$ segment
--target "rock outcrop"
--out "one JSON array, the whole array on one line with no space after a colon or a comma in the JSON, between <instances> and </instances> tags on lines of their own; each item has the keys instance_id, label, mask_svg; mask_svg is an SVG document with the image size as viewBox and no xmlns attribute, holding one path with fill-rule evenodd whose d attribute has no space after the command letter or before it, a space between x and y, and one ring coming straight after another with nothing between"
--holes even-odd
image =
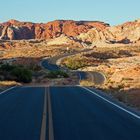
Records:
<instances>
[{"instance_id":1,"label":"rock outcrop","mask_svg":"<svg viewBox=\"0 0 140 140\"><path fill-rule=\"evenodd\" d=\"M72 37L71 40L74 39L74 41L77 40L81 43L84 42L84 43L95 44L107 43L110 44L115 44L119 43L124 44L135 43L140 42L140 19L139 19L132 22L127 22L121 25L115 26L110 27L109 24L103 22L93 21L83 21L63 20L58 20L46 23L37 23L25 22L21 22L14 20L9 20L8 22L2 23L0 25L0 39L5 40L12 40L33 39L38 39L45 40L58 38L57 40L61 39L63 40L61 36L63 35L67 37Z\"/></svg>"},{"instance_id":2,"label":"rock outcrop","mask_svg":"<svg viewBox=\"0 0 140 140\"><path fill-rule=\"evenodd\" d=\"M82 33L78 36L76 37L79 39L83 41L92 42L90 43L100 42L104 42L102 41L113 44L118 43L124 44L135 43L140 41L140 20L136 20L133 22L127 22L121 25L109 27L103 28L105 29L93 28L86 33Z\"/></svg>"},{"instance_id":3,"label":"rock outcrop","mask_svg":"<svg viewBox=\"0 0 140 140\"><path fill-rule=\"evenodd\" d=\"M123 43L135 42L140 39L140 21L138 20L133 21L135 22L127 22L121 25L120 25L113 27L107 28L105 32L108 36L109 34L108 38L111 34L112 36L112 38L117 41L121 41L121 40L125 42ZM129 41L126 41L127 40Z\"/></svg>"},{"instance_id":4,"label":"rock outcrop","mask_svg":"<svg viewBox=\"0 0 140 140\"><path fill-rule=\"evenodd\" d=\"M0 39L8 40L12 40L29 39L50 39L54 38L59 37L63 34L70 37L70 36L74 37L82 33L85 33L89 31L90 29L95 28L103 29L109 26L108 24L102 22L90 21L82 21L64 20L58 20L46 23L47 24L39 23L21 22L14 20L9 20L8 22L2 23L0 25Z\"/></svg>"}]
</instances>

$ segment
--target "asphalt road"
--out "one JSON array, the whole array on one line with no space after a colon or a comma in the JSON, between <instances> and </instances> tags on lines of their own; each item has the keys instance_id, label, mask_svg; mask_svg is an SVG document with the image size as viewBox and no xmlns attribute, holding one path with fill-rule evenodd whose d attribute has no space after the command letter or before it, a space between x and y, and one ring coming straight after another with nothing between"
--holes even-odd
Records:
<instances>
[{"instance_id":1,"label":"asphalt road","mask_svg":"<svg viewBox=\"0 0 140 140\"><path fill-rule=\"evenodd\" d=\"M41 64L42 66L43 67L48 70L50 71L61 70L61 68L55 64L50 63L48 59L44 59L46 60L43 60ZM80 80L84 80L86 77L86 73L82 71L77 71L77 75L78 75Z\"/></svg>"},{"instance_id":2,"label":"asphalt road","mask_svg":"<svg viewBox=\"0 0 140 140\"><path fill-rule=\"evenodd\" d=\"M44 68L50 70L51 71L56 70L60 70L60 67L54 64L50 64L49 61L50 60L45 59L47 60L43 60L43 62L41 64Z\"/></svg>"},{"instance_id":3,"label":"asphalt road","mask_svg":"<svg viewBox=\"0 0 140 140\"><path fill-rule=\"evenodd\" d=\"M49 134L53 135L54 140L110 140L140 140L140 117L138 118L139 114L120 104L99 92L95 90L92 90L102 97L106 99L106 100L99 97L86 89L77 86L71 87L49 87L47 93L44 87L17 87L2 94L0 94L0 140L41 140L40 137L43 123L42 122L44 114L45 116L45 140L52 140L49 138ZM47 99L45 104L44 101L45 94L50 95L50 100ZM47 109L45 115L43 112L45 105ZM119 106L125 109L124 110L117 107ZM51 120L51 126L50 124L47 120ZM118 106L115 106L110 103L111 102ZM51 111L47 111L49 107Z\"/></svg>"},{"instance_id":4,"label":"asphalt road","mask_svg":"<svg viewBox=\"0 0 140 140\"><path fill-rule=\"evenodd\" d=\"M90 77L92 82L96 84L97 85L102 85L106 79L104 75L105 74L103 74L99 72L93 71L95 72L90 71L92 72L89 71L89 73L91 77Z\"/></svg>"},{"instance_id":5,"label":"asphalt road","mask_svg":"<svg viewBox=\"0 0 140 140\"><path fill-rule=\"evenodd\" d=\"M54 136L55 140L110 140L140 140L140 119L138 119L124 111L112 105L86 90L81 88L82 87L51 87L50 89L52 104L53 123L54 127Z\"/></svg>"},{"instance_id":6,"label":"asphalt road","mask_svg":"<svg viewBox=\"0 0 140 140\"><path fill-rule=\"evenodd\" d=\"M83 71L77 71L78 77L79 75L79 80L83 80L86 79L86 73Z\"/></svg>"},{"instance_id":7,"label":"asphalt road","mask_svg":"<svg viewBox=\"0 0 140 140\"><path fill-rule=\"evenodd\" d=\"M42 122L44 94L44 88L40 88L22 87L18 87L1 94L0 95L0 140L39 140L40 136L41 122Z\"/></svg>"},{"instance_id":8,"label":"asphalt road","mask_svg":"<svg viewBox=\"0 0 140 140\"><path fill-rule=\"evenodd\" d=\"M104 94L97 90L92 89L92 92L86 89L84 89L80 87L51 87L50 89L52 105L52 110L53 118L52 116L54 131L54 139L57 140L89 140L93 139L100 140L139 140L140 138L140 131L139 133L140 127L140 114L136 112L134 112L127 107L113 100L109 97L104 95ZM79 77L79 79L82 80L86 78L86 73L78 71ZM49 69L48 65L55 66L50 64L46 64L46 68ZM92 94L95 92L97 94ZM96 95L100 95L99 97Z\"/></svg>"},{"instance_id":9,"label":"asphalt road","mask_svg":"<svg viewBox=\"0 0 140 140\"><path fill-rule=\"evenodd\" d=\"M89 89L84 87L74 86L68 86L64 87L16 87L12 89L5 92L0 93L0 140L95 140L140 140L140 113L133 110L114 100L100 91L93 89ZM54 66L45 61L44 60L43 66L51 70L56 70L58 66ZM81 80L85 75L80 73Z\"/></svg>"}]
</instances>

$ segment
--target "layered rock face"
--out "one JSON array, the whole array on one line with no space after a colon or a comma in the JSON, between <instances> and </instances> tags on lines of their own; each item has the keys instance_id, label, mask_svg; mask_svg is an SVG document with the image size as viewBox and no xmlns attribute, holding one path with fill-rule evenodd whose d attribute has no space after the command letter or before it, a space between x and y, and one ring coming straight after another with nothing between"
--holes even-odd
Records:
<instances>
[{"instance_id":1,"label":"layered rock face","mask_svg":"<svg viewBox=\"0 0 140 140\"><path fill-rule=\"evenodd\" d=\"M100 29L104 29L110 25L107 24L102 22L90 21L81 21L63 20L59 20L50 22L45 24L41 23L39 25L39 23L21 22L14 20L9 20L8 22L2 23L0 25L0 39L8 40L12 40L29 39L49 39L58 37L64 34L70 37L70 36L74 37L82 33L85 33L89 31L90 29L95 28Z\"/></svg>"},{"instance_id":2,"label":"layered rock face","mask_svg":"<svg viewBox=\"0 0 140 140\"><path fill-rule=\"evenodd\" d=\"M14 20L9 20L8 22L2 23L0 25L0 39L5 40L11 40L32 39L44 39L42 40L58 38L62 35L63 35L67 37L71 37L75 40L79 40L79 42L86 42L90 43L103 42L112 44L117 43L127 44L132 43L140 42L140 20L136 20L132 22L127 22L121 25L115 26L110 27L109 24L103 22L95 21L83 21L63 20L58 20L46 23L37 23L25 22L21 22Z\"/></svg>"},{"instance_id":3,"label":"layered rock face","mask_svg":"<svg viewBox=\"0 0 140 140\"><path fill-rule=\"evenodd\" d=\"M78 36L76 37L79 39L83 41L87 41L92 43L99 42L115 43L120 43L124 44L135 43L139 41L140 41L140 20L136 20L133 22L127 22L121 25L109 27L103 28L105 29L93 28L86 33L82 33Z\"/></svg>"},{"instance_id":4,"label":"layered rock face","mask_svg":"<svg viewBox=\"0 0 140 140\"><path fill-rule=\"evenodd\" d=\"M106 34L107 38L110 38L111 40L111 38L117 41L124 41L125 44L125 42L127 43L132 42L132 43L137 41L140 40L140 20L136 20L133 22L127 22L121 25L116 26L112 27L106 29L104 33Z\"/></svg>"}]
</instances>

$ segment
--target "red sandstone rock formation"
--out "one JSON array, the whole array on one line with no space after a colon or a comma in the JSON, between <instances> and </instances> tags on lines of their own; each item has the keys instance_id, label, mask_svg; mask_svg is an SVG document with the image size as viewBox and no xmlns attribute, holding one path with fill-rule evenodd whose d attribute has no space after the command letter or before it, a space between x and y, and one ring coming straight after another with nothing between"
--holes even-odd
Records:
<instances>
[{"instance_id":1,"label":"red sandstone rock formation","mask_svg":"<svg viewBox=\"0 0 140 140\"><path fill-rule=\"evenodd\" d=\"M63 34L69 37L73 37L79 39L80 41L93 43L94 42L101 42L120 43L124 44L129 43L134 43L139 41L140 39L140 20L137 20L133 22L127 22L121 25L115 26L110 27L109 24L103 23L104 22L92 21L83 21L63 20L58 20L46 23L37 23L25 22L21 22L14 20L9 20L8 22L2 23L0 25L0 39L6 40L10 40L31 39L50 39L59 37Z\"/></svg>"},{"instance_id":2,"label":"red sandstone rock formation","mask_svg":"<svg viewBox=\"0 0 140 140\"><path fill-rule=\"evenodd\" d=\"M58 20L46 23L47 24L40 23L42 24L36 23L25 22L21 22L14 20L9 20L8 22L2 23L0 25L0 39L11 40L30 39L46 39L55 38L60 36L63 34L74 37L82 33L86 33L87 32L92 28L103 29L109 26L109 25L102 22L86 21L81 21L63 20Z\"/></svg>"}]
</instances>

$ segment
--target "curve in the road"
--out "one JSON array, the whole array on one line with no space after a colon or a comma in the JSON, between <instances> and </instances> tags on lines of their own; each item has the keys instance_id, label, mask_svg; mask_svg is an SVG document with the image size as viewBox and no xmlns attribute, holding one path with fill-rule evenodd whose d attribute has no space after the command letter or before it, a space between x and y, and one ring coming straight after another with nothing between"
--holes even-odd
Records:
<instances>
[{"instance_id":1,"label":"curve in the road","mask_svg":"<svg viewBox=\"0 0 140 140\"><path fill-rule=\"evenodd\" d=\"M106 78L104 74L100 72L96 71L91 71L87 72L89 73L91 81L96 85L101 85L105 82Z\"/></svg>"},{"instance_id":2,"label":"curve in the road","mask_svg":"<svg viewBox=\"0 0 140 140\"><path fill-rule=\"evenodd\" d=\"M65 54L60 56L44 59L42 60L41 65L43 68L51 71L61 70L63 70L61 69L66 70L60 66L61 61L66 58L80 53L83 52L87 52L93 50L91 49L86 49L82 50L83 51L67 54ZM82 80L86 78L86 72L80 71L76 71L77 75L78 73L79 80Z\"/></svg>"},{"instance_id":3,"label":"curve in the road","mask_svg":"<svg viewBox=\"0 0 140 140\"><path fill-rule=\"evenodd\" d=\"M41 64L43 68L44 67L46 69L51 71L60 70L60 67L55 64L50 63L48 59L44 59L46 60L43 60Z\"/></svg>"}]
</instances>

